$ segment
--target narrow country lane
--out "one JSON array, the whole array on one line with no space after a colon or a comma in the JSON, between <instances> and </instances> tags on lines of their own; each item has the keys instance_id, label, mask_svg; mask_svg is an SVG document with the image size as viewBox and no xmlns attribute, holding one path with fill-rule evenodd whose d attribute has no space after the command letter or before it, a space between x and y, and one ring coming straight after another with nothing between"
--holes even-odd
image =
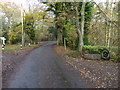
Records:
<instances>
[{"instance_id":1,"label":"narrow country lane","mask_svg":"<svg viewBox=\"0 0 120 90\"><path fill-rule=\"evenodd\" d=\"M62 60L63 58L56 54L53 49L52 47L55 42L54 43L50 43L43 45L43 46L36 49L31 52L30 53L28 56L26 56L25 60L22 64L18 66L18 68L17 72L13 75L9 81L9 85L8 88L78 88L76 87L83 88L90 88L90 86L85 83L79 75L77 71L73 70L71 66L70 66Z\"/></svg>"}]
</instances>

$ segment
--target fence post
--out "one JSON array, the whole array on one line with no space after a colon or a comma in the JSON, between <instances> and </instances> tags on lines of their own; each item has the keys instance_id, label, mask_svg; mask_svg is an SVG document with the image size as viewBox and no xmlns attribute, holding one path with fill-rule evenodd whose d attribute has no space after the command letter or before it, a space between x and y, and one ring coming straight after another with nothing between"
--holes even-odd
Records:
<instances>
[{"instance_id":1,"label":"fence post","mask_svg":"<svg viewBox=\"0 0 120 90\"><path fill-rule=\"evenodd\" d=\"M66 51L66 38L64 38L64 45Z\"/></svg>"}]
</instances>

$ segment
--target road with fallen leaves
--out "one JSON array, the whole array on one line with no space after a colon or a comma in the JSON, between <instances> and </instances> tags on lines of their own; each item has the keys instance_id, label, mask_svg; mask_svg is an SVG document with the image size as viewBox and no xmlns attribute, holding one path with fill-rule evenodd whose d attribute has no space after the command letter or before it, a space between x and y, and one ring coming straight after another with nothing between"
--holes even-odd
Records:
<instances>
[{"instance_id":1,"label":"road with fallen leaves","mask_svg":"<svg viewBox=\"0 0 120 90\"><path fill-rule=\"evenodd\" d=\"M18 66L17 71L18 72L14 73L9 81L8 89L9 88L78 88L76 87L83 88L90 88L90 86L86 84L77 71L73 70L71 66L62 60L64 59L64 58L60 56L54 51L53 46L56 42L52 42L44 45L43 46L36 49L31 52L26 57L23 63Z\"/></svg>"}]
</instances>

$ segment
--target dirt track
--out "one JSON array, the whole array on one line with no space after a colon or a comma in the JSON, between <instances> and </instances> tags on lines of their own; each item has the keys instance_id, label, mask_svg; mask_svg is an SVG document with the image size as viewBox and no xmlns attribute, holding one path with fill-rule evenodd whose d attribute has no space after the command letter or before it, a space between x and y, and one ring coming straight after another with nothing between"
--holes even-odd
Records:
<instances>
[{"instance_id":1,"label":"dirt track","mask_svg":"<svg viewBox=\"0 0 120 90\"><path fill-rule=\"evenodd\" d=\"M87 85L77 72L73 70L71 66L63 61L62 60L63 58L57 55L54 51L52 47L52 45L55 43L47 43L49 44L45 44L45 45L34 50L28 55L22 63L17 70L17 71L11 78L8 83L9 83L8 87L11 88L68 88L73 87L88 88L92 86Z\"/></svg>"}]
</instances>

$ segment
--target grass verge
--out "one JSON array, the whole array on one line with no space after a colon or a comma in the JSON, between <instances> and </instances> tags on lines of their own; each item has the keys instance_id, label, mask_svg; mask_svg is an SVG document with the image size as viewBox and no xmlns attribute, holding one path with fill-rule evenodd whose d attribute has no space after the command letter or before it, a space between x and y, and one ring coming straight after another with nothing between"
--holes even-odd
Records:
<instances>
[{"instance_id":1,"label":"grass verge","mask_svg":"<svg viewBox=\"0 0 120 90\"><path fill-rule=\"evenodd\" d=\"M6 44L5 48L4 46L4 51L19 50L21 49L20 46L21 45L16 44L12 45ZM22 49L27 49L38 46L37 44L31 44L30 48L28 45L22 47Z\"/></svg>"}]
</instances>

